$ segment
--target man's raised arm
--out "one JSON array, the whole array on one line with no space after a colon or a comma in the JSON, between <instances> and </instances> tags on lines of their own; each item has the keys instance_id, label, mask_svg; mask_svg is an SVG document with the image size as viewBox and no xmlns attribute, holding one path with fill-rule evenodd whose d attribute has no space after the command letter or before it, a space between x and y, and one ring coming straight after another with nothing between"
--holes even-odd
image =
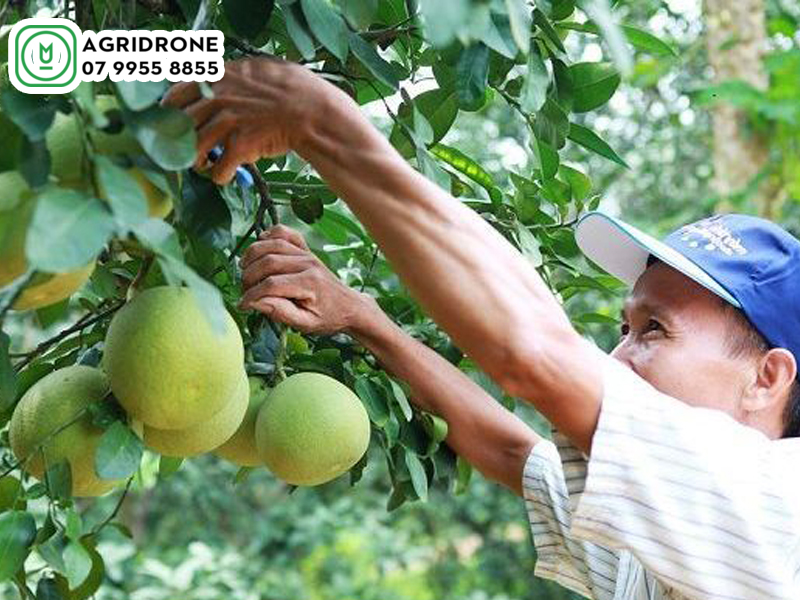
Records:
<instances>
[{"instance_id":1,"label":"man's raised arm","mask_svg":"<svg viewBox=\"0 0 800 600\"><path fill-rule=\"evenodd\" d=\"M224 155L211 172L216 182L229 182L238 164L294 150L309 161L368 229L414 297L461 348L510 394L529 400L580 448L588 452L597 422L602 394L601 373L594 358L596 350L575 332L555 298L526 259L482 218L411 168L343 92L301 67L273 60L252 59L226 64L226 77L213 85L214 99L203 98L196 84L180 84L172 89L164 102L186 109L198 126L200 157L219 143L225 147Z\"/></svg>"}]
</instances>

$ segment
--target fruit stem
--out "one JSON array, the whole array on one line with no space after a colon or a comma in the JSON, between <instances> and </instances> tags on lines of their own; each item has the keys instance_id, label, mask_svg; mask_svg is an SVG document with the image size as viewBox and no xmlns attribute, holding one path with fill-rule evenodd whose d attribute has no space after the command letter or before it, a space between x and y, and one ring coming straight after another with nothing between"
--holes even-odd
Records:
<instances>
[{"instance_id":1,"label":"fruit stem","mask_svg":"<svg viewBox=\"0 0 800 600\"><path fill-rule=\"evenodd\" d=\"M281 326L280 327L279 346L278 353L276 357L275 367L278 378L279 381L283 381L287 376L284 369L285 356L287 351L288 329L285 325Z\"/></svg>"}]
</instances>

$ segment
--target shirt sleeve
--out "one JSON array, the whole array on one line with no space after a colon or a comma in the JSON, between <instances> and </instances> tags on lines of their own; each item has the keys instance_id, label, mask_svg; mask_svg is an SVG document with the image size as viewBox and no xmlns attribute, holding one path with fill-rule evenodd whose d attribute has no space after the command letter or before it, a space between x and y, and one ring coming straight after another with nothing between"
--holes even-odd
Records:
<instances>
[{"instance_id":1,"label":"shirt sleeve","mask_svg":"<svg viewBox=\"0 0 800 600\"><path fill-rule=\"evenodd\" d=\"M693 407L659 392L619 362L604 354L604 395L598 426L594 435L587 480L572 522L572 534L579 539L613 548L628 550L662 583L695 600L797 600L800 596L800 485L796 474L800 458L800 439L771 441L759 431L742 425L720 411Z\"/></svg>"},{"instance_id":2,"label":"shirt sleeve","mask_svg":"<svg viewBox=\"0 0 800 600\"><path fill-rule=\"evenodd\" d=\"M553 438L556 443L542 439L532 449L525 466L523 478L523 489L526 507L537 554L535 576L553 580L565 587L587 598L594 600L611 600L614 596L619 560L617 552L602 547L593 543L576 540L570 533L573 510L582 489L586 471L586 458L562 436L556 433Z\"/></svg>"}]
</instances>

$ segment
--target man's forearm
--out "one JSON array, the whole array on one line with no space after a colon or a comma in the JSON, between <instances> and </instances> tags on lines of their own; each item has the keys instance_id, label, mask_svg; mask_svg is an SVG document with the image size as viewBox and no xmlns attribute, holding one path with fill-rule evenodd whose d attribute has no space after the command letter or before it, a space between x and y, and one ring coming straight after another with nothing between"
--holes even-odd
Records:
<instances>
[{"instance_id":1,"label":"man's forearm","mask_svg":"<svg viewBox=\"0 0 800 600\"><path fill-rule=\"evenodd\" d=\"M530 400L560 429L584 449L589 449L599 410L598 378L564 370L568 360L587 363L585 344L573 330L563 310L533 268L520 253L479 216L411 168L380 133L369 124L348 98L332 93L325 119L319 119L298 150L342 197L375 238L401 278L431 316L471 358L511 394ZM568 389L571 402L560 402L562 389Z\"/></svg>"},{"instance_id":2,"label":"man's forearm","mask_svg":"<svg viewBox=\"0 0 800 600\"><path fill-rule=\"evenodd\" d=\"M389 319L374 302L370 301L348 332L357 339L378 359L384 368L409 385L412 391L412 400L417 407L442 417L448 424L447 444L459 455L473 465L487 477L504 485L521 495L521 482L524 463L532 447L540 438L530 427L498 403L478 385L434 351L411 337Z\"/></svg>"}]
</instances>

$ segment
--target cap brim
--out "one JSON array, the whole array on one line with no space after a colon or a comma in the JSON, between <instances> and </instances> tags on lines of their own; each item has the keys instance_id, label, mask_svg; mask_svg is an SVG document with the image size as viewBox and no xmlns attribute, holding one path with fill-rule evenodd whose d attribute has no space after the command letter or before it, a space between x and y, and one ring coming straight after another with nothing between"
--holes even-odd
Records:
<instances>
[{"instance_id":1,"label":"cap brim","mask_svg":"<svg viewBox=\"0 0 800 600\"><path fill-rule=\"evenodd\" d=\"M580 219L576 227L575 236L578 246L587 257L608 272L632 287L646 268L649 255L654 256L736 307L741 308L740 303L714 279L693 262L668 245L624 222L599 211L587 213Z\"/></svg>"}]
</instances>

